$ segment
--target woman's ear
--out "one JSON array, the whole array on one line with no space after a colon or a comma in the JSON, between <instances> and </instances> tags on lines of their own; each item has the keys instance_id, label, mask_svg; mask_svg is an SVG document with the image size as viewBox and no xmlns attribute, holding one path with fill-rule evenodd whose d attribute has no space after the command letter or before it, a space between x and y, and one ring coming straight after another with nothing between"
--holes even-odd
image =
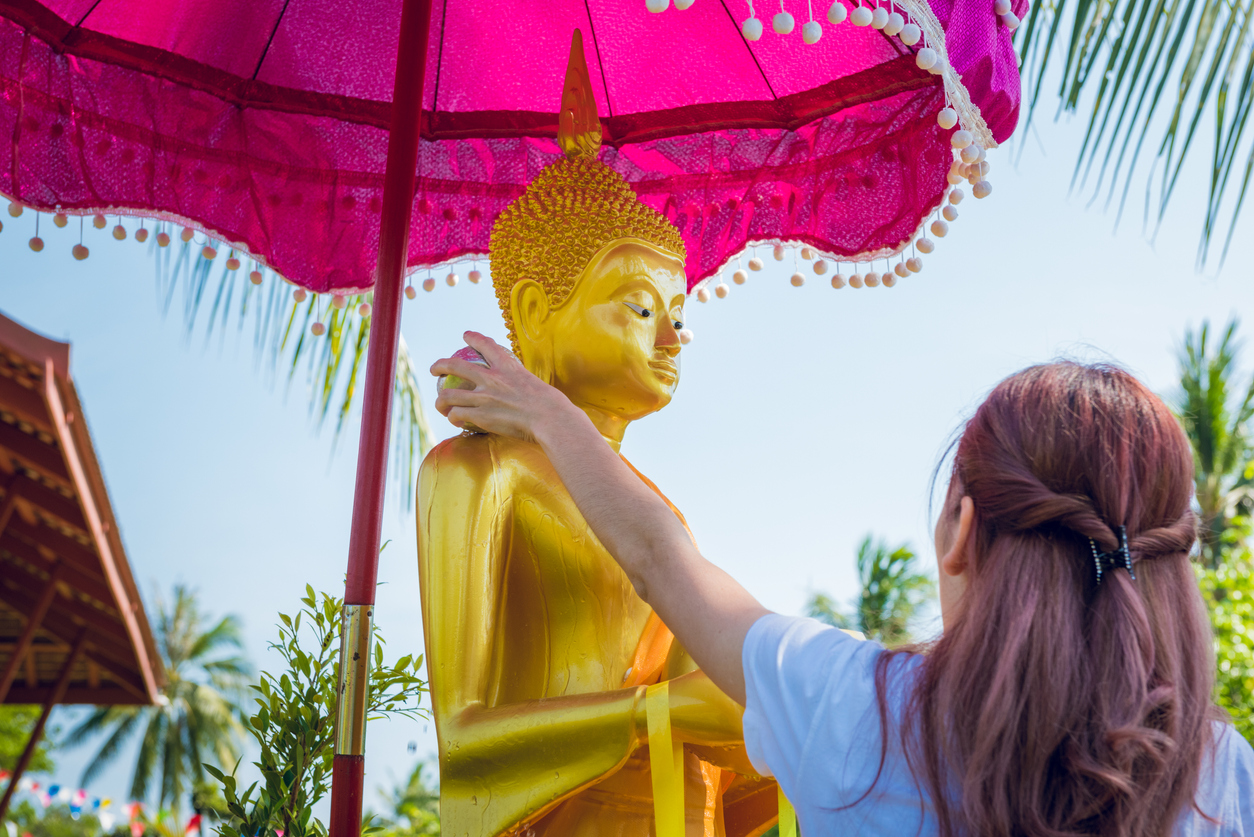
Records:
<instances>
[{"instance_id":1,"label":"woman's ear","mask_svg":"<svg viewBox=\"0 0 1254 837\"><path fill-rule=\"evenodd\" d=\"M526 279L515 284L511 292L511 315L522 355L520 359L526 368L546 383L552 383L553 375L552 346L547 327L551 311L547 294L541 285L534 280Z\"/></svg>"},{"instance_id":2,"label":"woman's ear","mask_svg":"<svg viewBox=\"0 0 1254 837\"><path fill-rule=\"evenodd\" d=\"M965 495L961 497L958 513L958 522L953 541L949 549L940 559L940 568L945 574L956 577L964 575L970 564L971 551L974 545L975 519L975 510L971 496Z\"/></svg>"}]
</instances>

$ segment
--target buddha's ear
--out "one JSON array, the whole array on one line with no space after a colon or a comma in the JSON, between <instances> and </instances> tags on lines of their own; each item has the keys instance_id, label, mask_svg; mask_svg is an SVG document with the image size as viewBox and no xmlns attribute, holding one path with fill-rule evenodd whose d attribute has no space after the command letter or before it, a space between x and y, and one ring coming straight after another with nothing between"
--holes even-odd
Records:
<instances>
[{"instance_id":1,"label":"buddha's ear","mask_svg":"<svg viewBox=\"0 0 1254 837\"><path fill-rule=\"evenodd\" d=\"M511 292L511 314L522 354L521 360L525 367L538 377L547 382L552 383L552 346L548 337L547 326L551 311L547 294L539 283L529 278L515 284Z\"/></svg>"}]
</instances>

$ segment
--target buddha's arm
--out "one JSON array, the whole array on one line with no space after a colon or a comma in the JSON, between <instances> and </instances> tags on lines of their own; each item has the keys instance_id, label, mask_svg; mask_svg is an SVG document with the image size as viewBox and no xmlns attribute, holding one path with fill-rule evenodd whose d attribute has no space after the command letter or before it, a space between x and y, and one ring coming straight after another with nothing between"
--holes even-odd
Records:
<instances>
[{"instance_id":1,"label":"buddha's arm","mask_svg":"<svg viewBox=\"0 0 1254 837\"><path fill-rule=\"evenodd\" d=\"M423 463L418 485L418 541L428 668L441 748L441 782L447 833L495 834L525 819L532 819L573 791L595 781L622 764L643 738L644 728L637 726L636 716L643 717L643 687L491 706L489 693L505 559L511 530L509 477L492 466L488 438L454 440L435 449Z\"/></svg>"}]
</instances>

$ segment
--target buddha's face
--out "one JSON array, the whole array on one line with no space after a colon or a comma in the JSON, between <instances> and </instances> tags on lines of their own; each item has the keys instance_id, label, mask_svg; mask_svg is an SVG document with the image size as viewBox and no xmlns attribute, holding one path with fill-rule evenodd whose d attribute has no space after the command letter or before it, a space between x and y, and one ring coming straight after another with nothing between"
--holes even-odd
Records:
<instances>
[{"instance_id":1,"label":"buddha's face","mask_svg":"<svg viewBox=\"0 0 1254 837\"><path fill-rule=\"evenodd\" d=\"M678 356L681 346L678 332L682 325L687 283L682 262L672 254L635 239L621 239L603 248L590 262L568 298L552 310L533 293L515 294L515 322L521 325L524 363L565 393L576 404L631 422L668 405L679 380Z\"/></svg>"}]
</instances>

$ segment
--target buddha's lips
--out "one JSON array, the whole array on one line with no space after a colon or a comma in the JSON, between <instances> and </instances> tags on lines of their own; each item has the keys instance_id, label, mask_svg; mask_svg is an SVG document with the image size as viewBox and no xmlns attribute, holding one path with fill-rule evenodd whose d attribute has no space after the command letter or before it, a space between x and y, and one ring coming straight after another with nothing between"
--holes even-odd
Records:
<instances>
[{"instance_id":1,"label":"buddha's lips","mask_svg":"<svg viewBox=\"0 0 1254 837\"><path fill-rule=\"evenodd\" d=\"M678 380L678 369L675 363L669 360L654 360L649 363L650 366L659 377L666 378L673 382Z\"/></svg>"}]
</instances>

